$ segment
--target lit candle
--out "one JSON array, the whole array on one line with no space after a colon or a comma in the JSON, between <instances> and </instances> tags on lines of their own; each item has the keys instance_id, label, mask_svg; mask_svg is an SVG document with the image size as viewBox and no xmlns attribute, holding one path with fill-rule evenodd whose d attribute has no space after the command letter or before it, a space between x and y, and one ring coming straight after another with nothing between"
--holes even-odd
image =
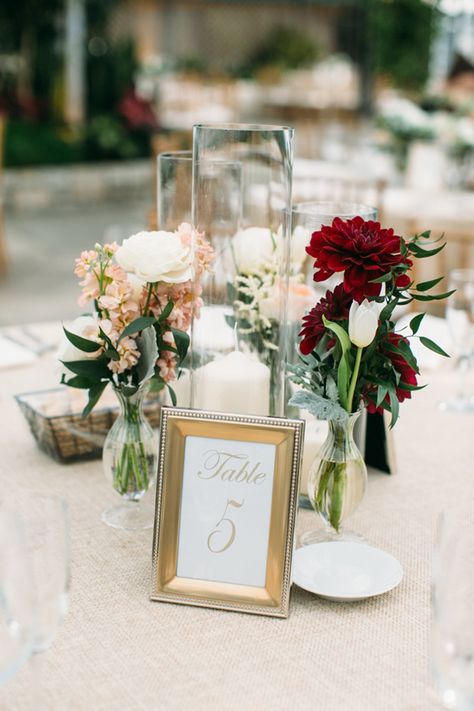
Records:
<instances>
[{"instance_id":1,"label":"lit candle","mask_svg":"<svg viewBox=\"0 0 474 711\"><path fill-rule=\"evenodd\" d=\"M195 371L195 407L202 409L235 413L267 416L269 412L270 390L270 368L251 356L238 351L234 351L205 365Z\"/></svg>"}]
</instances>

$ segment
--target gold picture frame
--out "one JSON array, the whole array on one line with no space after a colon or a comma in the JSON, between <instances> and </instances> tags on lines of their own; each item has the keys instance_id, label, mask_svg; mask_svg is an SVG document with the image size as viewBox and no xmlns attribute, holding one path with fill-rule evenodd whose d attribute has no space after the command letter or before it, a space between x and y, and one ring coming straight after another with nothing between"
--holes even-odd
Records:
<instances>
[{"instance_id":1,"label":"gold picture frame","mask_svg":"<svg viewBox=\"0 0 474 711\"><path fill-rule=\"evenodd\" d=\"M292 556L304 430L304 422L300 420L237 415L179 408L162 407L160 445L154 529L151 600L209 607L280 617L288 617Z\"/></svg>"}]
</instances>

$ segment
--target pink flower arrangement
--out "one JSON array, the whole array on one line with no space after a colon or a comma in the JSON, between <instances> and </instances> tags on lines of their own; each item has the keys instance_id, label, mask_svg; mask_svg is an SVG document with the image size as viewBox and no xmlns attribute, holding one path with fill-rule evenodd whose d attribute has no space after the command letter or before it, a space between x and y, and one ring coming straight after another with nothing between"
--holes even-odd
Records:
<instances>
[{"instance_id":1,"label":"pink flower arrangement","mask_svg":"<svg viewBox=\"0 0 474 711\"><path fill-rule=\"evenodd\" d=\"M152 379L155 391L167 386L177 377L177 369L188 351L189 339L186 333L193 317L199 317L202 302L200 282L204 273L211 270L214 252L208 241L188 223L182 223L175 232L142 232L125 239L120 247L115 243L95 246L93 250L84 251L76 261L74 272L79 279L82 292L78 303L83 306L93 303L94 311L90 316L79 317L66 332L58 355L66 370L61 381L73 387L89 389L89 402L83 414L89 413L110 381L117 388L137 389L143 380Z\"/></svg>"}]
</instances>

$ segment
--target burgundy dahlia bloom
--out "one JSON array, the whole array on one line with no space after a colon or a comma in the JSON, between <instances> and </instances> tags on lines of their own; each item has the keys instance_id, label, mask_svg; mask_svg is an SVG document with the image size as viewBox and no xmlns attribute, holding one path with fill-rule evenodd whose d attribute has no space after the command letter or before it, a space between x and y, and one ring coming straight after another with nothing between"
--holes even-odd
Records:
<instances>
[{"instance_id":1,"label":"burgundy dahlia bloom","mask_svg":"<svg viewBox=\"0 0 474 711\"><path fill-rule=\"evenodd\" d=\"M412 265L411 261L401 254L401 238L394 234L394 230L382 228L379 222L371 221L364 221L362 217L358 216L345 220L336 217L330 226L323 226L312 234L310 244L306 249L307 253L315 259L314 266L316 270L314 276L314 281L324 281L337 272L344 272L344 288L359 304L364 298L379 296L382 284L370 282L392 271L394 273L397 287L404 288L409 285L411 279L403 272Z\"/></svg>"},{"instance_id":2,"label":"burgundy dahlia bloom","mask_svg":"<svg viewBox=\"0 0 474 711\"><path fill-rule=\"evenodd\" d=\"M329 289L325 295L311 310L308 314L303 317L303 327L299 335L303 338L300 343L300 350L302 354L307 355L311 353L319 342L326 331L323 321L323 316L330 321L339 321L348 319L350 305L352 301L352 297L346 293L342 284L338 284L332 293Z\"/></svg>"}]
</instances>

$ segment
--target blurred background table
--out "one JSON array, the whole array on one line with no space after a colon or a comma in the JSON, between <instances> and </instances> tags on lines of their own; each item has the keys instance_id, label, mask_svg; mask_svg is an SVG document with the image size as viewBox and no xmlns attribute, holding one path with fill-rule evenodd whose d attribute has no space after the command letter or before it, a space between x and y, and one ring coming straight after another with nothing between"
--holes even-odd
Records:
<instances>
[{"instance_id":1,"label":"blurred background table","mask_svg":"<svg viewBox=\"0 0 474 711\"><path fill-rule=\"evenodd\" d=\"M149 602L152 531L128 532L107 528L100 520L101 512L115 497L103 476L100 461L60 465L38 450L12 395L58 385L52 357L44 356L32 365L0 371L0 419L1 445L0 478L3 494L27 489L60 493L69 503L72 540L72 583L69 613L52 648L31 662L1 692L1 707L10 711L30 711L35 708L110 711L121 709L278 709L377 711L431 711L438 707L430 682L428 648L430 616L430 561L437 512L458 498L474 494L472 430L474 415L456 415L439 411L438 404L453 388L454 378L450 369L429 373L423 380L431 385L402 406L400 421L394 431L398 473L392 476L371 473L367 496L349 524L371 543L397 556L405 571L401 586L385 595L354 604L329 602L293 587L289 620L283 620ZM313 525L313 512L300 511L297 526L299 533ZM50 340L58 336L57 326L38 327L35 332ZM153 507L153 491L147 501Z\"/></svg>"}]
</instances>

